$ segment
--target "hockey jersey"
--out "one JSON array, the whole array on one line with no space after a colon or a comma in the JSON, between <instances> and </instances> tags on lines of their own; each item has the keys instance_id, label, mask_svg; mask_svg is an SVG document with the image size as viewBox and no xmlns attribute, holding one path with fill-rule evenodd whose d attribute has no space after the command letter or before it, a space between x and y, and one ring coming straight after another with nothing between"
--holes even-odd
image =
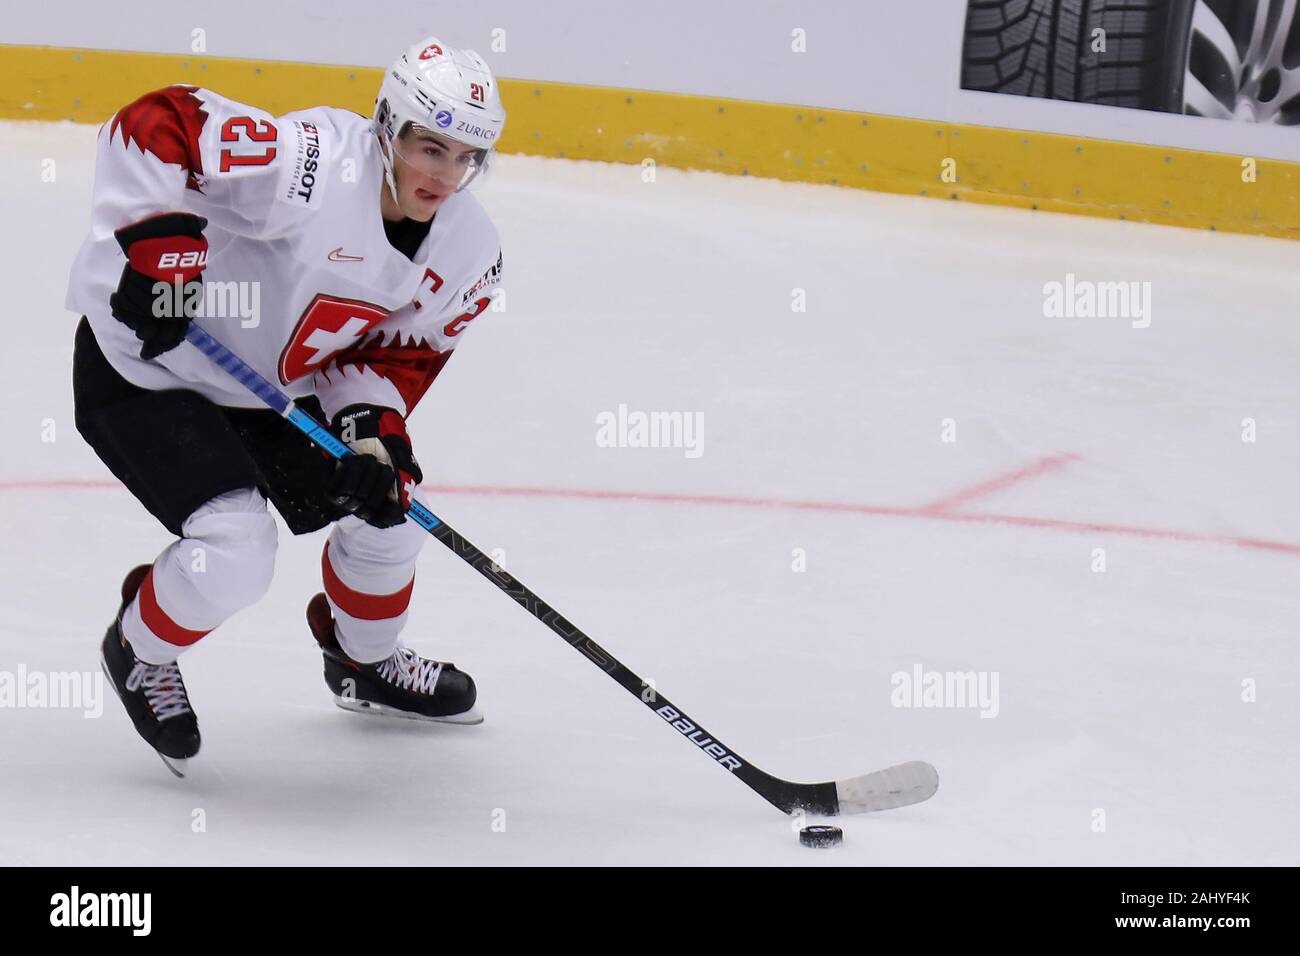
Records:
<instances>
[{"instance_id":1,"label":"hockey jersey","mask_svg":"<svg viewBox=\"0 0 1300 956\"><path fill-rule=\"evenodd\" d=\"M321 107L275 117L202 88L174 86L145 95L116 114L99 132L90 230L73 265L66 306L87 317L107 359L125 379L148 390L187 388L225 406L259 407L258 400L186 342L153 360L142 360L133 331L113 318L108 301L119 282L126 259L113 234L116 229L160 213L183 210L207 219L208 257L196 322L293 398L315 393L328 417L355 401L387 406L409 416L473 320L487 309L503 267L497 231L477 199L463 190L446 198L412 261L388 243L379 206L385 175L378 144L366 118L344 110ZM184 288L174 287L178 315Z\"/></svg>"}]
</instances>

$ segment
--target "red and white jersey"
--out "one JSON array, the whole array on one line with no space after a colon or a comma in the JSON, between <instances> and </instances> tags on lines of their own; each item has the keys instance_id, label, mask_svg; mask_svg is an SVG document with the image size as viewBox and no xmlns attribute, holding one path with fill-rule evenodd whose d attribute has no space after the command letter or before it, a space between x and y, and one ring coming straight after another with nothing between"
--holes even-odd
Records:
<instances>
[{"instance_id":1,"label":"red and white jersey","mask_svg":"<svg viewBox=\"0 0 1300 956\"><path fill-rule=\"evenodd\" d=\"M126 260L113 231L161 212L184 211L206 218L209 250L197 323L294 398L316 393L329 417L355 401L387 406L409 415L473 320L490 306L492 287L502 279L498 233L476 197L463 191L446 198L412 261L388 243L380 211L380 190L386 188L379 146L366 118L344 110L322 107L274 117L201 88L175 86L150 93L121 110L99 132L90 232L73 265L66 306L87 317L108 360L127 380L148 390L187 388L225 406L258 407L260 402L187 342L151 361L139 359L140 341L111 315L109 298L118 285Z\"/></svg>"}]
</instances>

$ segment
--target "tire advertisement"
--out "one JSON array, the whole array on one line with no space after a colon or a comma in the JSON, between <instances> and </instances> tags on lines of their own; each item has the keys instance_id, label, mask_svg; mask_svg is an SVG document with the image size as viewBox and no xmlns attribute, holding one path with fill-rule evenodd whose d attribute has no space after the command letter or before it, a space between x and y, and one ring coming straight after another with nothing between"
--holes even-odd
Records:
<instances>
[{"instance_id":1,"label":"tire advertisement","mask_svg":"<svg viewBox=\"0 0 1300 956\"><path fill-rule=\"evenodd\" d=\"M1263 124L1300 125L1300 21L1294 0L972 0L967 5L962 54L961 85L964 90L1001 93Z\"/></svg>"}]
</instances>

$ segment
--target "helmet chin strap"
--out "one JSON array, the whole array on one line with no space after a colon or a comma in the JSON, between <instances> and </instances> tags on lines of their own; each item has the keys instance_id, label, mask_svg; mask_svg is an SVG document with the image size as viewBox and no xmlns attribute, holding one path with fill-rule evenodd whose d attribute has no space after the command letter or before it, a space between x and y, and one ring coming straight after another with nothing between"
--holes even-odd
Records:
<instances>
[{"instance_id":1,"label":"helmet chin strap","mask_svg":"<svg viewBox=\"0 0 1300 956\"><path fill-rule=\"evenodd\" d=\"M388 140L385 132L380 129L379 134L381 154L383 162L385 180L394 203L400 207L395 180L395 162L391 144Z\"/></svg>"}]
</instances>

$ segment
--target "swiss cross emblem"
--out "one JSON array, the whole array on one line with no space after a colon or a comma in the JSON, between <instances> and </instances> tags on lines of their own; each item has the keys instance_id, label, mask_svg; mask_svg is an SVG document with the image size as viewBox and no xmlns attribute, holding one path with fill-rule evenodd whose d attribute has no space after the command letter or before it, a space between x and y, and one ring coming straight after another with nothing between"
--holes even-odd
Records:
<instances>
[{"instance_id":1,"label":"swiss cross emblem","mask_svg":"<svg viewBox=\"0 0 1300 956\"><path fill-rule=\"evenodd\" d=\"M424 48L420 54L420 60L426 60L438 56L443 55L443 51L441 47L435 44L430 44Z\"/></svg>"},{"instance_id":2,"label":"swiss cross emblem","mask_svg":"<svg viewBox=\"0 0 1300 956\"><path fill-rule=\"evenodd\" d=\"M336 354L360 342L367 332L389 314L386 310L372 304L323 294L318 294L304 311L291 338L281 354L278 369L281 383L286 384L316 371L325 364Z\"/></svg>"}]
</instances>

